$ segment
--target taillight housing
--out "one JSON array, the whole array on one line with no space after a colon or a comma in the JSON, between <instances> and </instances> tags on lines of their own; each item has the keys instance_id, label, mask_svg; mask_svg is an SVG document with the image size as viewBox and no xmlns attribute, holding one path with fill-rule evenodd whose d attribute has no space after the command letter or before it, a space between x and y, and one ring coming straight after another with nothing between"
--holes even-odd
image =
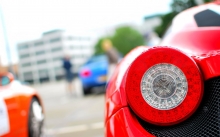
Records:
<instances>
[{"instance_id":1,"label":"taillight housing","mask_svg":"<svg viewBox=\"0 0 220 137\"><path fill-rule=\"evenodd\" d=\"M126 79L126 83L125 87L127 98L129 105L134 112L141 118L146 121L152 124L163 126L172 125L179 123L192 115L198 107L201 101L203 94L203 82L201 73L197 65L193 59L182 52L176 49L167 47L158 47L147 50L133 61L128 71Z\"/></svg>"},{"instance_id":2,"label":"taillight housing","mask_svg":"<svg viewBox=\"0 0 220 137\"><path fill-rule=\"evenodd\" d=\"M88 69L84 69L80 71L82 72L79 74L83 77L89 77L91 75L91 71Z\"/></svg>"}]
</instances>

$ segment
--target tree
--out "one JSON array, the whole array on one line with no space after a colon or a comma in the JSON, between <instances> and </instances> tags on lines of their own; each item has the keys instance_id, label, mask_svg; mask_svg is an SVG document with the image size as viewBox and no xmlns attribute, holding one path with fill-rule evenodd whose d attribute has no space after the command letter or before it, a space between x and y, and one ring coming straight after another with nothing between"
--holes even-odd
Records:
<instances>
[{"instance_id":1,"label":"tree","mask_svg":"<svg viewBox=\"0 0 220 137\"><path fill-rule=\"evenodd\" d=\"M171 4L172 10L173 12L178 13L182 11L191 7L193 7L197 5L195 1L193 0L173 0L173 3Z\"/></svg>"},{"instance_id":2,"label":"tree","mask_svg":"<svg viewBox=\"0 0 220 137\"><path fill-rule=\"evenodd\" d=\"M211 2L213 0L204 0L205 3Z\"/></svg>"},{"instance_id":3,"label":"tree","mask_svg":"<svg viewBox=\"0 0 220 137\"><path fill-rule=\"evenodd\" d=\"M162 25L160 25L156 27L155 27L154 31L158 34L159 37L162 37L164 34L166 30L166 28L168 28L171 23L172 19L178 14L174 12L171 12L166 14L161 16L162 23L160 24Z\"/></svg>"},{"instance_id":4,"label":"tree","mask_svg":"<svg viewBox=\"0 0 220 137\"><path fill-rule=\"evenodd\" d=\"M101 45L103 40L106 38L104 36L102 39L101 37L95 45L95 50L94 55L104 54L104 52Z\"/></svg>"},{"instance_id":5,"label":"tree","mask_svg":"<svg viewBox=\"0 0 220 137\"><path fill-rule=\"evenodd\" d=\"M113 37L112 38L112 42L113 44L120 53L124 55L128 53L131 50L136 47L144 44L144 39L142 35L136 30L128 26L124 26L124 27L117 28Z\"/></svg>"},{"instance_id":6,"label":"tree","mask_svg":"<svg viewBox=\"0 0 220 137\"><path fill-rule=\"evenodd\" d=\"M116 29L115 34L111 37L104 37L100 38L96 44L95 45L95 50L94 55L104 54L104 52L101 45L104 39L110 39L112 42L114 47L123 55L127 54L130 50L140 45L143 45L144 43L144 39L142 35L136 30L128 26L124 26Z\"/></svg>"}]
</instances>

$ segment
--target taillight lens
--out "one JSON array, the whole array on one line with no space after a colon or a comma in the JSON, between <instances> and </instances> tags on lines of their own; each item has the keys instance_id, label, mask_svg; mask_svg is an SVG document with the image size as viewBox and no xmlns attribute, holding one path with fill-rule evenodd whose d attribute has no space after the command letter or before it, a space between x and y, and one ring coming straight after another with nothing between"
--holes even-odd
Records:
<instances>
[{"instance_id":1,"label":"taillight lens","mask_svg":"<svg viewBox=\"0 0 220 137\"><path fill-rule=\"evenodd\" d=\"M141 118L150 123L157 125L171 125L176 124L186 119L194 113L201 101L203 93L203 86L202 77L199 69L194 61L189 57L183 53L178 50L172 48L164 47L158 47L156 48L150 49L145 52L138 57L131 65L127 74L126 81L126 87L125 87L129 104L134 112Z\"/></svg>"},{"instance_id":2,"label":"taillight lens","mask_svg":"<svg viewBox=\"0 0 220 137\"><path fill-rule=\"evenodd\" d=\"M91 75L91 71L88 69L83 69L80 74L81 74L82 77L89 77Z\"/></svg>"},{"instance_id":3,"label":"taillight lens","mask_svg":"<svg viewBox=\"0 0 220 137\"><path fill-rule=\"evenodd\" d=\"M141 82L141 92L142 96L144 99L150 106L160 110L168 110L177 107L184 100L187 93L188 85L186 78L183 72L177 67L171 64L165 63L161 63L153 66L146 71L143 76Z\"/></svg>"}]
</instances>

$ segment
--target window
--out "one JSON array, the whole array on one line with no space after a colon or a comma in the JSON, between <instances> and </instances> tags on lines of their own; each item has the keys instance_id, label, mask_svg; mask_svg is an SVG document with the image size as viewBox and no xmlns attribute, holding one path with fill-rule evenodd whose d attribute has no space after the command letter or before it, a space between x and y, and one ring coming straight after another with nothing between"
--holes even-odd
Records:
<instances>
[{"instance_id":1,"label":"window","mask_svg":"<svg viewBox=\"0 0 220 137\"><path fill-rule=\"evenodd\" d=\"M58 73L58 75L63 73L63 68L61 67L55 67L54 70L57 75Z\"/></svg>"},{"instance_id":2,"label":"window","mask_svg":"<svg viewBox=\"0 0 220 137\"><path fill-rule=\"evenodd\" d=\"M70 49L74 49L75 48L74 45L70 45L69 48Z\"/></svg>"},{"instance_id":3,"label":"window","mask_svg":"<svg viewBox=\"0 0 220 137\"><path fill-rule=\"evenodd\" d=\"M31 56L28 54L22 54L21 56L20 54L20 59L27 58Z\"/></svg>"},{"instance_id":4,"label":"window","mask_svg":"<svg viewBox=\"0 0 220 137\"><path fill-rule=\"evenodd\" d=\"M216 26L220 26L220 14L217 12L215 12L215 9L208 9L203 11L202 11L194 15L194 18L196 22L198 27L209 27Z\"/></svg>"},{"instance_id":5,"label":"window","mask_svg":"<svg viewBox=\"0 0 220 137\"><path fill-rule=\"evenodd\" d=\"M30 61L29 63L24 63L23 62L22 67L27 67L31 66L31 65Z\"/></svg>"},{"instance_id":6,"label":"window","mask_svg":"<svg viewBox=\"0 0 220 137\"><path fill-rule=\"evenodd\" d=\"M38 51L34 54L39 55L45 54L45 51Z\"/></svg>"},{"instance_id":7,"label":"window","mask_svg":"<svg viewBox=\"0 0 220 137\"><path fill-rule=\"evenodd\" d=\"M48 77L48 70L46 69L41 69L43 70L39 70L39 74L40 78L44 77Z\"/></svg>"},{"instance_id":8,"label":"window","mask_svg":"<svg viewBox=\"0 0 220 137\"><path fill-rule=\"evenodd\" d=\"M35 42L34 45L37 46L43 45L45 43L42 41L38 41L40 42Z\"/></svg>"},{"instance_id":9,"label":"window","mask_svg":"<svg viewBox=\"0 0 220 137\"><path fill-rule=\"evenodd\" d=\"M70 36L66 38L69 40L74 40L76 38L74 37Z\"/></svg>"},{"instance_id":10,"label":"window","mask_svg":"<svg viewBox=\"0 0 220 137\"><path fill-rule=\"evenodd\" d=\"M28 49L29 47L29 45L21 45L17 48L20 50Z\"/></svg>"},{"instance_id":11,"label":"window","mask_svg":"<svg viewBox=\"0 0 220 137\"><path fill-rule=\"evenodd\" d=\"M60 78L58 77L62 78L64 73L63 72L63 68L61 67L55 67L54 69L56 76L56 78Z\"/></svg>"},{"instance_id":12,"label":"window","mask_svg":"<svg viewBox=\"0 0 220 137\"><path fill-rule=\"evenodd\" d=\"M56 61L60 60L61 62L62 58L63 57L56 57L52 59L54 60L52 61Z\"/></svg>"},{"instance_id":13,"label":"window","mask_svg":"<svg viewBox=\"0 0 220 137\"><path fill-rule=\"evenodd\" d=\"M47 62L46 60L40 60L36 62L38 63L36 64L43 64Z\"/></svg>"},{"instance_id":14,"label":"window","mask_svg":"<svg viewBox=\"0 0 220 137\"><path fill-rule=\"evenodd\" d=\"M33 79L33 73L31 72L25 72L24 74L23 72L24 79L27 80Z\"/></svg>"},{"instance_id":15,"label":"window","mask_svg":"<svg viewBox=\"0 0 220 137\"><path fill-rule=\"evenodd\" d=\"M53 43L61 41L61 38L60 37L56 38L50 39L50 43Z\"/></svg>"},{"instance_id":16,"label":"window","mask_svg":"<svg viewBox=\"0 0 220 137\"><path fill-rule=\"evenodd\" d=\"M54 70L56 71L60 71L64 68L59 67L55 67Z\"/></svg>"},{"instance_id":17,"label":"window","mask_svg":"<svg viewBox=\"0 0 220 137\"><path fill-rule=\"evenodd\" d=\"M106 55L98 55L100 56L96 56L90 57L90 59L85 63L88 64L93 63L93 62L106 61L107 59Z\"/></svg>"},{"instance_id":18,"label":"window","mask_svg":"<svg viewBox=\"0 0 220 137\"><path fill-rule=\"evenodd\" d=\"M62 49L62 47L55 47L57 48L52 48L51 50L52 52L61 51Z\"/></svg>"}]
</instances>

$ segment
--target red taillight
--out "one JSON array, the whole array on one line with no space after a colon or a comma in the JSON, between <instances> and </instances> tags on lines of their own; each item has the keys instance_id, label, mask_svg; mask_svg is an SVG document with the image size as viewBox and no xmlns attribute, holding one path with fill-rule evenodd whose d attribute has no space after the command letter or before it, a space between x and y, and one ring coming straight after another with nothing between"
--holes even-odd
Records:
<instances>
[{"instance_id":1,"label":"red taillight","mask_svg":"<svg viewBox=\"0 0 220 137\"><path fill-rule=\"evenodd\" d=\"M91 71L89 69L85 69L83 70L82 70L80 74L81 74L82 77L89 77L91 75Z\"/></svg>"},{"instance_id":2,"label":"red taillight","mask_svg":"<svg viewBox=\"0 0 220 137\"><path fill-rule=\"evenodd\" d=\"M157 125L171 125L176 124L186 119L194 113L201 101L203 93L203 86L202 77L199 69L194 61L189 57L183 53L178 50L172 48L164 47L158 47L156 48L150 49L145 52L136 59L131 65L127 74L126 81L126 88L125 86L128 101L133 111L141 118L150 123Z\"/></svg>"}]
</instances>

